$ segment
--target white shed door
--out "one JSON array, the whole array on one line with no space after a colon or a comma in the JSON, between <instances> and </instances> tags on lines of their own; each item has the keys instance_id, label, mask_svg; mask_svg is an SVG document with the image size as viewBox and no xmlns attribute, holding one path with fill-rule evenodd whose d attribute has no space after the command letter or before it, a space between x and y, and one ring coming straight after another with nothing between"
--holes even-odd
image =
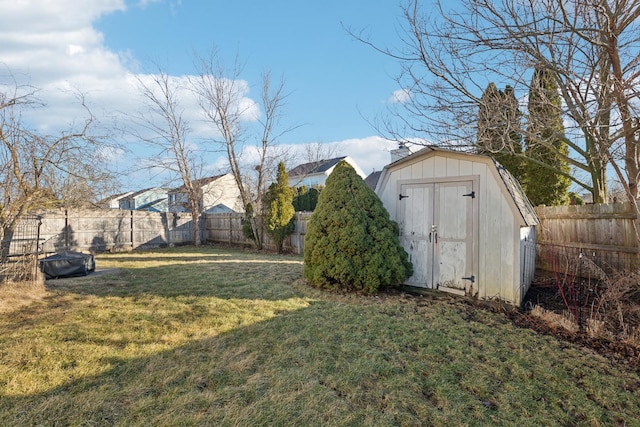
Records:
<instances>
[{"instance_id":1,"label":"white shed door","mask_svg":"<svg viewBox=\"0 0 640 427\"><path fill-rule=\"evenodd\" d=\"M475 279L473 275L473 228L474 202L475 194L472 181L419 184L402 184L398 202L398 216L401 242L413 264L414 274L406 283L415 286L463 292L470 291Z\"/></svg>"},{"instance_id":2,"label":"white shed door","mask_svg":"<svg viewBox=\"0 0 640 427\"><path fill-rule=\"evenodd\" d=\"M434 184L402 185L398 203L398 222L400 229L400 240L413 265L413 274L405 283L414 286L434 288L433 265L434 243L435 237L431 229L434 222Z\"/></svg>"}]
</instances>

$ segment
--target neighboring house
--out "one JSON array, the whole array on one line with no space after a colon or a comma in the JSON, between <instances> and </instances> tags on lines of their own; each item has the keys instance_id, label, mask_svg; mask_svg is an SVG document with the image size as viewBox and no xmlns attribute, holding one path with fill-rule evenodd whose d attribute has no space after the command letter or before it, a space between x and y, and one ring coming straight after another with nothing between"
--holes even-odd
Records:
<instances>
[{"instance_id":1,"label":"neighboring house","mask_svg":"<svg viewBox=\"0 0 640 427\"><path fill-rule=\"evenodd\" d=\"M404 143L399 143L398 148L390 151L391 163L395 162L413 153L411 151ZM371 189L375 191L378 182L382 174L382 171L374 171L365 178L365 182Z\"/></svg>"},{"instance_id":2,"label":"neighboring house","mask_svg":"<svg viewBox=\"0 0 640 427\"><path fill-rule=\"evenodd\" d=\"M324 186L328 177L333 171L336 165L343 160L350 164L358 174L364 179L366 176L359 166L348 156L344 156L331 159L321 160L316 162L312 162L299 165L292 169L288 172L289 184L292 187L300 187L305 186L309 188L315 187Z\"/></svg>"},{"instance_id":3,"label":"neighboring house","mask_svg":"<svg viewBox=\"0 0 640 427\"><path fill-rule=\"evenodd\" d=\"M168 212L169 210L168 198L168 194L166 198L157 200L146 205L142 208L140 209L150 212Z\"/></svg>"},{"instance_id":4,"label":"neighboring house","mask_svg":"<svg viewBox=\"0 0 640 427\"><path fill-rule=\"evenodd\" d=\"M520 305L532 281L535 268L535 227L539 222L534 210L520 186L506 169L490 157L428 147L385 166L377 182L376 191L390 215L399 225L401 242L413 263L414 273L405 283L410 286L440 290L490 299L497 299Z\"/></svg>"},{"instance_id":5,"label":"neighboring house","mask_svg":"<svg viewBox=\"0 0 640 427\"><path fill-rule=\"evenodd\" d=\"M160 212L164 212L168 211L168 189L156 187L154 188L149 188L132 193L119 199L119 208L123 210L142 210Z\"/></svg>"},{"instance_id":6,"label":"neighboring house","mask_svg":"<svg viewBox=\"0 0 640 427\"><path fill-rule=\"evenodd\" d=\"M110 196L102 200L98 204L98 206L105 209L120 209L119 201L123 198L129 195L133 194L133 192L127 192Z\"/></svg>"},{"instance_id":7,"label":"neighboring house","mask_svg":"<svg viewBox=\"0 0 640 427\"><path fill-rule=\"evenodd\" d=\"M239 189L232 174L225 174L199 179L194 182L200 187L200 204L204 213L221 213L242 212L244 211ZM188 212L188 195L184 186L169 190L169 212Z\"/></svg>"},{"instance_id":8,"label":"neighboring house","mask_svg":"<svg viewBox=\"0 0 640 427\"><path fill-rule=\"evenodd\" d=\"M375 191L378 181L382 173L382 171L374 171L369 175L365 178L365 182L369 188L370 188Z\"/></svg>"}]
</instances>

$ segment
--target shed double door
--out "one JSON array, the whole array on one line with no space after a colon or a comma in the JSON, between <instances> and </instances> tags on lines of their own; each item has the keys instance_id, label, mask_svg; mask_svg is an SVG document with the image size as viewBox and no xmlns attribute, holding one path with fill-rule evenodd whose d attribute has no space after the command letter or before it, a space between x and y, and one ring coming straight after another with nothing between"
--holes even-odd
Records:
<instances>
[{"instance_id":1,"label":"shed double door","mask_svg":"<svg viewBox=\"0 0 640 427\"><path fill-rule=\"evenodd\" d=\"M400 237L401 243L407 252L413 265L414 274L406 283L413 286L447 290L458 292L471 292L475 279L473 274L474 222L474 200L476 196L473 181L420 183L402 184L400 188L397 217L400 228Z\"/></svg>"}]
</instances>

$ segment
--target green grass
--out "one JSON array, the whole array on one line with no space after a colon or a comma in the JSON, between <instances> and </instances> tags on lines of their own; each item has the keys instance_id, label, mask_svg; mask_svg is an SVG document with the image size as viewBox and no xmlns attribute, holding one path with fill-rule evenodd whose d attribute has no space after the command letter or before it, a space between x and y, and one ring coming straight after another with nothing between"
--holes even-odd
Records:
<instances>
[{"instance_id":1,"label":"green grass","mask_svg":"<svg viewBox=\"0 0 640 427\"><path fill-rule=\"evenodd\" d=\"M378 297L336 296L308 288L299 282L302 269L301 258L207 248L178 248L97 257L98 268L118 269L111 273L48 282L49 294L27 306L0 312L0 424L4 426L45 425L382 425L526 425L638 425L640 418L640 379L638 374L615 364L590 351L515 326L504 316L467 304L463 299L430 295L418 297L401 294Z\"/></svg>"}]
</instances>

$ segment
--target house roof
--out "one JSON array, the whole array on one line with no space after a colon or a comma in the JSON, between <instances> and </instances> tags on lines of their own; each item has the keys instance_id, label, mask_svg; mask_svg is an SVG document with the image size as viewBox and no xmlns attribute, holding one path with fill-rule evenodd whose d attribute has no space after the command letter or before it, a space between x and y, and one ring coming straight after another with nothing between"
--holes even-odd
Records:
<instances>
[{"instance_id":1,"label":"house roof","mask_svg":"<svg viewBox=\"0 0 640 427\"><path fill-rule=\"evenodd\" d=\"M219 175L198 179L193 181L193 183L202 187L223 177L226 174L223 174ZM181 193L185 191L186 189L185 185L181 185L183 186L177 187L169 191L169 193Z\"/></svg>"},{"instance_id":2,"label":"house roof","mask_svg":"<svg viewBox=\"0 0 640 427\"><path fill-rule=\"evenodd\" d=\"M116 201L128 196L133 193L130 190L129 192L121 193L109 196L101 200L99 203L108 203L112 201Z\"/></svg>"},{"instance_id":3,"label":"house roof","mask_svg":"<svg viewBox=\"0 0 640 427\"><path fill-rule=\"evenodd\" d=\"M160 198L162 199L157 199L140 206L140 207L136 208L139 210L145 210L167 202L167 199L165 198Z\"/></svg>"},{"instance_id":4,"label":"house roof","mask_svg":"<svg viewBox=\"0 0 640 427\"><path fill-rule=\"evenodd\" d=\"M152 188L148 188L137 191L130 194L122 198L128 199L132 199L146 192L154 190L163 190L162 188L156 187L150 187Z\"/></svg>"},{"instance_id":5,"label":"house roof","mask_svg":"<svg viewBox=\"0 0 640 427\"><path fill-rule=\"evenodd\" d=\"M322 160L314 162L311 162L299 165L289 171L288 174L289 178L294 177L303 176L320 173L323 173L335 166L339 161L343 160L347 157L345 156L335 158Z\"/></svg>"},{"instance_id":6,"label":"house roof","mask_svg":"<svg viewBox=\"0 0 640 427\"><path fill-rule=\"evenodd\" d=\"M376 186L379 180L382 173L382 171L374 171L365 178L365 182L369 187L370 188L375 191Z\"/></svg>"}]
</instances>

